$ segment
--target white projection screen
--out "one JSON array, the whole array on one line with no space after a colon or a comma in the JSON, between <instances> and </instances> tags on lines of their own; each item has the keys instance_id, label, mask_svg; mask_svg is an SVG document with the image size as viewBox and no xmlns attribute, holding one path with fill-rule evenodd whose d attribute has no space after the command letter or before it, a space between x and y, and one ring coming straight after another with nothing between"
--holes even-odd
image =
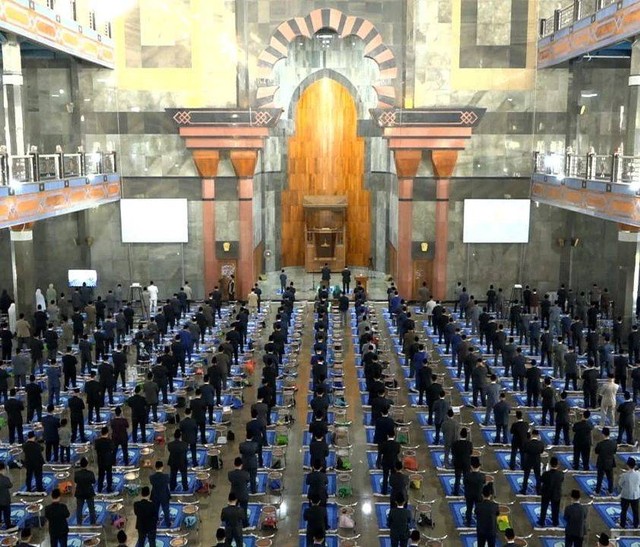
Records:
<instances>
[{"instance_id":1,"label":"white projection screen","mask_svg":"<svg viewBox=\"0 0 640 547\"><path fill-rule=\"evenodd\" d=\"M530 199L464 199L464 206L463 243L529 243L530 207Z\"/></svg>"},{"instance_id":2,"label":"white projection screen","mask_svg":"<svg viewBox=\"0 0 640 547\"><path fill-rule=\"evenodd\" d=\"M120 202L122 243L188 243L188 208L186 199L122 199Z\"/></svg>"}]
</instances>

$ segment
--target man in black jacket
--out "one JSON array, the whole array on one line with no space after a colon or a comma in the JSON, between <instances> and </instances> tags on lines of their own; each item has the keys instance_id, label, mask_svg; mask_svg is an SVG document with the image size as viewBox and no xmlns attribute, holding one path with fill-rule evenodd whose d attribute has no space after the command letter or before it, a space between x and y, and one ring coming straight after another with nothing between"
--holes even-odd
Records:
<instances>
[{"instance_id":1,"label":"man in black jacket","mask_svg":"<svg viewBox=\"0 0 640 547\"><path fill-rule=\"evenodd\" d=\"M23 444L23 448L24 463L26 471L26 491L31 492L32 479L35 477L36 487L36 492L44 492L43 481L43 472L44 458L42 452L42 447L36 440L34 431L30 431L27 436L27 441Z\"/></svg>"},{"instance_id":2,"label":"man in black jacket","mask_svg":"<svg viewBox=\"0 0 640 547\"><path fill-rule=\"evenodd\" d=\"M562 431L563 435L564 445L569 445L569 422L570 408L567 400L567 392L563 391L560 396L560 400L555 405L554 409L556 416L555 433L553 445L559 445L560 439L560 432Z\"/></svg>"},{"instance_id":3,"label":"man in black jacket","mask_svg":"<svg viewBox=\"0 0 640 547\"><path fill-rule=\"evenodd\" d=\"M388 492L388 481L391 470L395 468L395 464L398 459L400 452L400 444L395 439L395 432L391 432L383 443L380 449L380 459L383 473L383 477L381 493L386 496Z\"/></svg>"},{"instance_id":4,"label":"man in black jacket","mask_svg":"<svg viewBox=\"0 0 640 547\"><path fill-rule=\"evenodd\" d=\"M243 525L245 521L245 512L237 503L237 499L234 493L230 493L228 497L228 505L222 509L220 519L225 528L226 543L227 547L230 547L233 541L235 541L235 545L244 545L243 540Z\"/></svg>"},{"instance_id":5,"label":"man in black jacket","mask_svg":"<svg viewBox=\"0 0 640 547\"><path fill-rule=\"evenodd\" d=\"M540 440L538 431L534 428L531 432L531 438L525 444L523 450L524 458L522 463L522 467L524 472L522 487L520 494L527 495L528 482L531 471L533 471L535 476L536 484L535 490L537 495L540 491L541 469L541 456L544 451L544 443Z\"/></svg>"},{"instance_id":6,"label":"man in black jacket","mask_svg":"<svg viewBox=\"0 0 640 547\"><path fill-rule=\"evenodd\" d=\"M90 523L92 526L96 524L96 513L94 499L95 495L94 486L96 482L95 474L88 468L88 463L87 459L83 457L80 461L80 470L76 471L74 478L76 486L75 491L76 505L76 521L79 526L83 526L83 510L85 501L89 507Z\"/></svg>"},{"instance_id":7,"label":"man in black jacket","mask_svg":"<svg viewBox=\"0 0 640 547\"><path fill-rule=\"evenodd\" d=\"M201 444L206 444L206 416L207 406L205 402L202 398L201 390L196 387L195 394L195 398L191 399L190 406L192 412L192 416L196 423L200 432L200 440Z\"/></svg>"},{"instance_id":8,"label":"man in black jacket","mask_svg":"<svg viewBox=\"0 0 640 547\"><path fill-rule=\"evenodd\" d=\"M29 383L25 387L27 403L27 422L30 423L36 413L38 421L42 421L42 395L43 391L41 386L36 382L36 378L34 374L31 374Z\"/></svg>"},{"instance_id":9,"label":"man in black jacket","mask_svg":"<svg viewBox=\"0 0 640 547\"><path fill-rule=\"evenodd\" d=\"M484 499L476 505L476 525L477 543L478 547L483 547L487 545L490 547L495 547L497 536L497 517L499 513L499 507L497 503L491 499L492 495L492 486L487 484L483 488L482 494Z\"/></svg>"},{"instance_id":10,"label":"man in black jacket","mask_svg":"<svg viewBox=\"0 0 640 547\"><path fill-rule=\"evenodd\" d=\"M573 429L574 436L573 443L573 469L578 471L581 459L584 471L589 471L589 463L592 440L592 434L593 426L589 420L591 414L589 410L585 410L582 415L582 419L574 424Z\"/></svg>"},{"instance_id":11,"label":"man in black jacket","mask_svg":"<svg viewBox=\"0 0 640 547\"><path fill-rule=\"evenodd\" d=\"M109 404L113 406L113 390L115 381L114 376L114 369L111 363L104 361L98 366L99 383L101 390L101 405L104 406L105 400L105 394L108 393L109 399Z\"/></svg>"},{"instance_id":12,"label":"man in black jacket","mask_svg":"<svg viewBox=\"0 0 640 547\"><path fill-rule=\"evenodd\" d=\"M155 464L155 473L150 475L149 480L151 487L151 500L154 504L155 510L155 518L157 522L159 515L159 511L161 507L163 511L164 523L166 528L170 528L171 523L170 518L170 501L171 497L169 476L164 471L163 461L158 460Z\"/></svg>"},{"instance_id":13,"label":"man in black jacket","mask_svg":"<svg viewBox=\"0 0 640 547\"><path fill-rule=\"evenodd\" d=\"M394 500L395 503L391 505L387 519L390 534L391 544L392 546L407 545L410 535L411 513L405 506L406 501L404 497L400 496Z\"/></svg>"},{"instance_id":14,"label":"man in black jacket","mask_svg":"<svg viewBox=\"0 0 640 547\"><path fill-rule=\"evenodd\" d=\"M113 442L109 435L109 430L106 426L101 428L101 436L94 442L97 459L98 469L98 493L102 493L105 476L107 481L107 493L111 493L113 488L113 482L112 473L115 457L115 447Z\"/></svg>"},{"instance_id":15,"label":"man in black jacket","mask_svg":"<svg viewBox=\"0 0 640 547\"><path fill-rule=\"evenodd\" d=\"M24 443L23 426L23 418L22 413L24 409L24 403L16 398L16 389L12 388L9 393L9 397L3 406L7 415L7 423L9 431L9 440L10 444L14 444L16 440L16 431L19 443Z\"/></svg>"},{"instance_id":16,"label":"man in black jacket","mask_svg":"<svg viewBox=\"0 0 640 547\"><path fill-rule=\"evenodd\" d=\"M523 420L523 414L521 410L516 410L516 421L512 424L510 429L511 439L511 449L510 464L509 466L511 470L516 470L516 454L519 453L520 457L520 464L522 467L524 458L523 454L524 447L527 439L529 424Z\"/></svg>"},{"instance_id":17,"label":"man in black jacket","mask_svg":"<svg viewBox=\"0 0 640 547\"><path fill-rule=\"evenodd\" d=\"M564 518L566 522L565 529L565 547L582 547L587 528L587 508L580 503L580 499L581 495L580 490L575 489L571 491L571 497L572 503L565 507Z\"/></svg>"},{"instance_id":18,"label":"man in black jacket","mask_svg":"<svg viewBox=\"0 0 640 547\"><path fill-rule=\"evenodd\" d=\"M66 547L69 530L68 519L70 513L65 503L61 503L61 491L57 488L53 490L51 495L52 503L45 507L44 515L49 524L50 547Z\"/></svg>"},{"instance_id":19,"label":"man in black jacket","mask_svg":"<svg viewBox=\"0 0 640 547\"><path fill-rule=\"evenodd\" d=\"M147 403L146 399L141 394L141 386L137 385L134 391L134 395L128 398L127 405L131 408L132 430L132 439L134 443L138 443L138 428L140 428L141 438L141 443L146 443L146 423L148 414Z\"/></svg>"},{"instance_id":20,"label":"man in black jacket","mask_svg":"<svg viewBox=\"0 0 640 547\"><path fill-rule=\"evenodd\" d=\"M122 344L118 344L115 351L112 353L112 357L114 372L114 385L118 385L117 384L118 379L120 376L121 380L122 389L125 390L126 380L126 374L127 356L123 349Z\"/></svg>"},{"instance_id":21,"label":"man in black jacket","mask_svg":"<svg viewBox=\"0 0 640 547\"><path fill-rule=\"evenodd\" d=\"M157 520L157 514L154 505L150 499L150 490L148 486L144 486L141 490L141 500L134 502L134 512L136 516L136 529L138 533L138 538L137 547L144 547L146 539L148 539L150 546L156 546Z\"/></svg>"},{"instance_id":22,"label":"man in black jacket","mask_svg":"<svg viewBox=\"0 0 640 547\"><path fill-rule=\"evenodd\" d=\"M562 495L562 486L564 478L564 474L558 469L558 457L552 456L549 461L550 468L543 473L540 480L541 484L540 492L541 494L541 505L540 518L538 522L538 526L542 527L546 526L546 516L549 505L551 505L552 526L557 527L559 524L559 517L560 503Z\"/></svg>"},{"instance_id":23,"label":"man in black jacket","mask_svg":"<svg viewBox=\"0 0 640 547\"><path fill-rule=\"evenodd\" d=\"M613 495L614 490L613 471L616 466L617 443L612 439L610 439L610 429L607 427L603 427L602 432L604 438L595 445L595 453L597 457L596 463L597 473L597 480L595 489L595 493L599 495L601 491L602 483L605 475L607 478L609 495Z\"/></svg>"},{"instance_id":24,"label":"man in black jacket","mask_svg":"<svg viewBox=\"0 0 640 547\"><path fill-rule=\"evenodd\" d=\"M635 404L631 399L631 395L628 391L624 391L624 401L617 407L618 419L618 443L622 443L623 434L626 434L626 444L631 445L634 443L633 436L635 421Z\"/></svg>"},{"instance_id":25,"label":"man in black jacket","mask_svg":"<svg viewBox=\"0 0 640 547\"><path fill-rule=\"evenodd\" d=\"M582 384L584 404L584 408L596 408L597 404L598 376L599 376L598 371L593 360L589 359L587 369L582 374L583 383Z\"/></svg>"},{"instance_id":26,"label":"man in black jacket","mask_svg":"<svg viewBox=\"0 0 640 547\"><path fill-rule=\"evenodd\" d=\"M471 441L467 440L467 429L463 427L460 431L460 438L453 443L452 448L452 456L455 478L453 493L454 497L459 495L459 488L461 479L467 475L470 469L470 461L473 449Z\"/></svg>"},{"instance_id":27,"label":"man in black jacket","mask_svg":"<svg viewBox=\"0 0 640 547\"><path fill-rule=\"evenodd\" d=\"M70 414L71 434L71 442L75 444L79 430L80 437L80 442L85 443L86 441L84 426L84 415L85 403L79 395L80 390L76 387L73 391L73 395L68 399L68 405Z\"/></svg>"},{"instance_id":28,"label":"man in black jacket","mask_svg":"<svg viewBox=\"0 0 640 547\"><path fill-rule=\"evenodd\" d=\"M246 515L248 509L249 495L249 489L250 477L248 472L243 469L243 464L241 456L234 459L234 469L228 472L228 479L230 483L230 492L235 495L239 506L244 510ZM247 521L245 516L245 526Z\"/></svg>"},{"instance_id":29,"label":"man in black jacket","mask_svg":"<svg viewBox=\"0 0 640 547\"><path fill-rule=\"evenodd\" d=\"M102 404L101 388L99 382L95 379L96 375L95 371L91 371L90 376L90 380L85 384L84 389L87 398L88 414L88 424L92 424L92 417L95 417L95 422L100 422L100 409Z\"/></svg>"},{"instance_id":30,"label":"man in black jacket","mask_svg":"<svg viewBox=\"0 0 640 547\"><path fill-rule=\"evenodd\" d=\"M471 526L473 510L476 504L482 501L482 493L486 479L485 474L480 471L480 460L476 457L471 457L471 469L464 479L464 492L466 504L465 523L467 527Z\"/></svg>"},{"instance_id":31,"label":"man in black jacket","mask_svg":"<svg viewBox=\"0 0 640 547\"><path fill-rule=\"evenodd\" d=\"M177 486L177 475L179 471L181 475L182 487L184 492L188 491L187 464L187 455L188 445L182 439L182 434L180 430L176 430L174 433L174 440L167 444L167 448L169 453L168 464L170 468L170 487L173 492Z\"/></svg>"},{"instance_id":32,"label":"man in black jacket","mask_svg":"<svg viewBox=\"0 0 640 547\"><path fill-rule=\"evenodd\" d=\"M185 417L180 421L179 428L182 434L182 439L189 447L191 453L192 463L192 467L197 467L197 431L198 427L192 416L192 409L188 407L185 411Z\"/></svg>"}]
</instances>

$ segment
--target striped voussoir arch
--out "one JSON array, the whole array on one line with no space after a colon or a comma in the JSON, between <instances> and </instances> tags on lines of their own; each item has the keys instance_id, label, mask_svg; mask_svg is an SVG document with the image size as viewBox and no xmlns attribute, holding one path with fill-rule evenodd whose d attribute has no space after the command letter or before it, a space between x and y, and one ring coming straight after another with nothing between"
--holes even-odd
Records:
<instances>
[{"instance_id":1,"label":"striped voussoir arch","mask_svg":"<svg viewBox=\"0 0 640 547\"><path fill-rule=\"evenodd\" d=\"M295 17L281 23L274 32L267 47L262 51L258 58L258 80L265 83L258 85L256 96L256 106L260 108L275 107L274 97L278 88L271 79L273 67L279 60L287 58L289 44L298 36L312 37L320 29L329 28L335 31L341 39L354 34L365 42L364 56L373 59L380 69L380 80L373 86L378 96L378 108L387 108L395 106L396 100L395 87L386 83L397 77L398 69L395 57L390 48L384 44L382 37L370 20L355 16L348 16L335 8L316 9L304 17Z\"/></svg>"}]
</instances>

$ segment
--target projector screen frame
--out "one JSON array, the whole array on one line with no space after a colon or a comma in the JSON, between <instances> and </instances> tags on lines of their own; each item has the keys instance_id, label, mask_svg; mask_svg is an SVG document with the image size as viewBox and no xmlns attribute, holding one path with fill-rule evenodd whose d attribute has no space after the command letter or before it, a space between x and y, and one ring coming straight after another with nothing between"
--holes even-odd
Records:
<instances>
[{"instance_id":1,"label":"projector screen frame","mask_svg":"<svg viewBox=\"0 0 640 547\"><path fill-rule=\"evenodd\" d=\"M98 281L98 277L97 270L93 269L68 269L67 274L68 285L70 288L81 287L83 286L83 282L86 282L87 286L93 288L97 287ZM76 284L72 283L73 280L76 280ZM72 274L72 272L77 272L76 274ZM90 271L93 274L89 274ZM84 274L80 273L83 272Z\"/></svg>"},{"instance_id":2,"label":"projector screen frame","mask_svg":"<svg viewBox=\"0 0 640 547\"><path fill-rule=\"evenodd\" d=\"M126 244L182 244L189 243L189 219L188 200L184 198L127 198L120 200L120 221L121 243Z\"/></svg>"},{"instance_id":3,"label":"projector screen frame","mask_svg":"<svg viewBox=\"0 0 640 547\"><path fill-rule=\"evenodd\" d=\"M527 198L516 199L494 198L466 198L463 202L463 243L468 244L526 244L530 243L531 219L531 200ZM495 221L500 215L505 213L506 209L499 211L501 207L508 204L512 210L510 218L503 219L501 224L502 228L499 232L495 227ZM478 238L478 232L473 229L484 223L486 234L494 233L493 237L488 236L483 238ZM526 235L523 227L517 227L520 229L515 231L514 226L516 222L525 223L525 217L521 221L514 218L518 213L526 216ZM473 213L478 218L470 218ZM494 228L489 228L491 222ZM521 211L516 210L519 205Z\"/></svg>"}]
</instances>

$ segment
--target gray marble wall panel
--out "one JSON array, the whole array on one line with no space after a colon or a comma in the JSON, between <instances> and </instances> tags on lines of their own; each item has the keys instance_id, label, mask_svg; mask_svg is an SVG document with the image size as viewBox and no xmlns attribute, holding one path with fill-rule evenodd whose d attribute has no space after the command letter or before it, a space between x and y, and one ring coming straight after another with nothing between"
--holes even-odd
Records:
<instances>
[{"instance_id":1,"label":"gray marble wall panel","mask_svg":"<svg viewBox=\"0 0 640 547\"><path fill-rule=\"evenodd\" d=\"M398 243L398 194L397 181L390 185L389 199L388 204L389 240L393 246L397 249Z\"/></svg>"},{"instance_id":2,"label":"gray marble wall panel","mask_svg":"<svg viewBox=\"0 0 640 547\"><path fill-rule=\"evenodd\" d=\"M70 214L64 216L56 217L34 224L34 249L35 277L36 285L44 290L49 283L54 283L61 290L68 293L64 288L68 283L67 269L83 269L92 267L82 260L81 248L86 242L78 240L78 233L77 214Z\"/></svg>"},{"instance_id":3,"label":"gray marble wall panel","mask_svg":"<svg viewBox=\"0 0 640 547\"><path fill-rule=\"evenodd\" d=\"M262 177L254 177L253 218L253 243L254 249L263 239L263 231L262 218L264 210L263 203L263 190Z\"/></svg>"},{"instance_id":4,"label":"gray marble wall panel","mask_svg":"<svg viewBox=\"0 0 640 547\"><path fill-rule=\"evenodd\" d=\"M216 201L216 239L219 241L238 241L240 236L239 225L239 202L235 201Z\"/></svg>"},{"instance_id":5,"label":"gray marble wall panel","mask_svg":"<svg viewBox=\"0 0 640 547\"><path fill-rule=\"evenodd\" d=\"M373 251L374 262L374 266L377 271L385 271L386 267L387 253L387 242L389 239L388 226L385 222L381 221L375 224L373 238L375 242L375 247ZM386 219L389 215L389 193L386 191L376 191L375 194L376 219Z\"/></svg>"},{"instance_id":6,"label":"gray marble wall panel","mask_svg":"<svg viewBox=\"0 0 640 547\"><path fill-rule=\"evenodd\" d=\"M98 276L105 291L119 283L126 287L132 282L148 283L152 278L160 288L160 298L166 298L179 289L184 280L188 280L199 297L203 297L202 274L203 269L201 228L202 222L202 206L200 201L188 201L189 225L189 242L185 244L121 244L119 204L104 205L96 209L90 218L90 228L94 241L91 252L93 267L98 270Z\"/></svg>"}]
</instances>

